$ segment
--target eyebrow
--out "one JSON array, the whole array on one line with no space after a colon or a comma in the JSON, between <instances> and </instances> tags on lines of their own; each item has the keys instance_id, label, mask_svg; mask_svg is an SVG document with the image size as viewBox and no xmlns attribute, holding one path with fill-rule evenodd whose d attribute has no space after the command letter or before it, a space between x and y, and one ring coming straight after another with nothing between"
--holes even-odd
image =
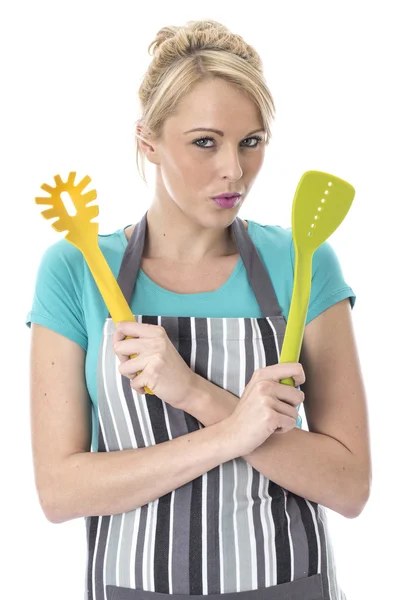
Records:
<instances>
[{"instance_id":1,"label":"eyebrow","mask_svg":"<svg viewBox=\"0 0 400 600\"><path fill-rule=\"evenodd\" d=\"M224 137L224 133L221 131L216 129L210 128L196 128L191 130L184 132L184 134L195 132L210 131L215 133L221 136L222 137ZM266 133L266 130L262 128L259 128L247 134L246 138L247 137L253 134L259 132L263 131L262 132Z\"/></svg>"}]
</instances>

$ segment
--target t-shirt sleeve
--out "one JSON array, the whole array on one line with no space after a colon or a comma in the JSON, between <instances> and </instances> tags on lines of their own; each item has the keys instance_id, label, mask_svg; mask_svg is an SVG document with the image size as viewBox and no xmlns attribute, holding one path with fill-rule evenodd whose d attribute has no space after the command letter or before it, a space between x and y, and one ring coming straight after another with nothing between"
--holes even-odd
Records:
<instances>
[{"instance_id":1,"label":"t-shirt sleeve","mask_svg":"<svg viewBox=\"0 0 400 600\"><path fill-rule=\"evenodd\" d=\"M347 298L349 299L351 306L353 309L356 299L355 293L345 280L339 260L333 248L328 242L324 242L315 252L313 256L312 269L312 282L310 299L306 323L307 324L321 313L338 302ZM295 257L293 243L291 249L293 268Z\"/></svg>"},{"instance_id":2,"label":"t-shirt sleeve","mask_svg":"<svg viewBox=\"0 0 400 600\"><path fill-rule=\"evenodd\" d=\"M88 342L85 320L82 305L83 275L83 257L79 251L65 240L60 241L47 248L42 257L37 272L31 308L26 318L26 324L29 328L32 322L46 327L70 339L78 344L86 351Z\"/></svg>"}]
</instances>

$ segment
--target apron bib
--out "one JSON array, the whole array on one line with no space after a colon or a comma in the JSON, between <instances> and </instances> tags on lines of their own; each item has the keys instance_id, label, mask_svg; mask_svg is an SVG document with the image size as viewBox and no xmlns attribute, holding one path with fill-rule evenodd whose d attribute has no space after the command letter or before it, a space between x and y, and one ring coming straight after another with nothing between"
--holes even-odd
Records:
<instances>
[{"instance_id":1,"label":"apron bib","mask_svg":"<svg viewBox=\"0 0 400 600\"><path fill-rule=\"evenodd\" d=\"M223 464L155 501L124 514L86 518L88 551L85 600L167 600L175 595L182 600L194 595L221 600L221 593L228 600L345 600L337 583L334 560L330 544L324 507L289 492L255 470L242 457ZM246 269L249 281L264 318L203 318L135 315L136 321L163 326L178 352L193 371L240 398L255 369L278 363L286 326L270 278L242 221L236 218L231 227L235 242ZM138 394L118 371L119 363L111 343L115 327L109 314L104 325L98 360L98 377L99 453L148 447L186 434L204 427L199 421L184 411L172 407L154 395ZM147 211L130 238L120 267L118 282L129 305L141 262L147 229Z\"/></svg>"}]
</instances>

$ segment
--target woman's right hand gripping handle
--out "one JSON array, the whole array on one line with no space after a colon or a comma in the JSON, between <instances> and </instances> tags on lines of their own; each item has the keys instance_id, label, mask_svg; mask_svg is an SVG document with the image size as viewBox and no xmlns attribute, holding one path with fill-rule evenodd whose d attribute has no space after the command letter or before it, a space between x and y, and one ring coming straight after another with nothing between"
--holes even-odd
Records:
<instances>
[{"instance_id":1,"label":"woman's right hand gripping handle","mask_svg":"<svg viewBox=\"0 0 400 600\"><path fill-rule=\"evenodd\" d=\"M297 407L301 405L304 400L304 393L296 388L279 382L284 378L293 377L295 386L301 386L305 381L305 375L301 363L279 363L255 371L242 396L234 412L225 420L227 428L232 437L240 456L248 455L259 446L274 433L286 433L295 427L298 414Z\"/></svg>"}]
</instances>

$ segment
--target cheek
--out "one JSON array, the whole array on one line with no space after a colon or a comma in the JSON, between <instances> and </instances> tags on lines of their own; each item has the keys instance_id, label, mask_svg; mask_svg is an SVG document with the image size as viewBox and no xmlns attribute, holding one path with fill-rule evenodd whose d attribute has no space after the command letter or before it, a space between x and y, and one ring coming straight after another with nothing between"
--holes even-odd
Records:
<instances>
[{"instance_id":1,"label":"cheek","mask_svg":"<svg viewBox=\"0 0 400 600\"><path fill-rule=\"evenodd\" d=\"M191 162L186 154L183 150L175 148L170 148L168 152L165 153L162 159L162 164L163 170L166 175L177 179L187 174L191 167Z\"/></svg>"},{"instance_id":2,"label":"cheek","mask_svg":"<svg viewBox=\"0 0 400 600\"><path fill-rule=\"evenodd\" d=\"M183 173L185 172L185 164L182 156L170 151L171 152L165 152L161 161L160 172L164 185L168 193L172 196L174 196L174 190L179 188Z\"/></svg>"},{"instance_id":3,"label":"cheek","mask_svg":"<svg viewBox=\"0 0 400 600\"><path fill-rule=\"evenodd\" d=\"M165 176L164 180L167 181L176 188L183 189L187 189L198 188L200 184L205 183L212 173L212 162L200 156L193 156L193 153L187 152L186 154L172 155L165 166L164 174Z\"/></svg>"},{"instance_id":4,"label":"cheek","mask_svg":"<svg viewBox=\"0 0 400 600\"><path fill-rule=\"evenodd\" d=\"M213 165L211 161L204 160L200 157L186 162L185 171L182 175L186 182L190 186L197 185L202 182L207 182L213 172Z\"/></svg>"},{"instance_id":5,"label":"cheek","mask_svg":"<svg viewBox=\"0 0 400 600\"><path fill-rule=\"evenodd\" d=\"M246 169L249 175L253 177L257 175L263 164L264 158L264 152L256 152L258 153L254 156L248 158L250 159L248 160L246 165Z\"/></svg>"}]
</instances>

